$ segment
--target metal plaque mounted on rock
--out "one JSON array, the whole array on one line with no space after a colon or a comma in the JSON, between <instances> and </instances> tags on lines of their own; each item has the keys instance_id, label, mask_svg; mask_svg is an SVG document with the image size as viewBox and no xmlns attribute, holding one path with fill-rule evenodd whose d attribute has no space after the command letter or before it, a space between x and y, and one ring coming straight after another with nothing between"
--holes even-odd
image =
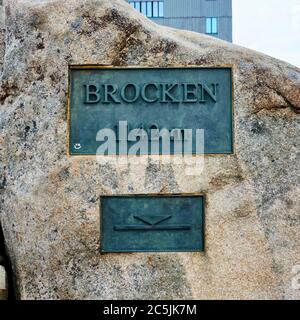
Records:
<instances>
[{"instance_id":1,"label":"metal plaque mounted on rock","mask_svg":"<svg viewBox=\"0 0 300 320\"><path fill-rule=\"evenodd\" d=\"M193 67L171 68L133 68L72 66L70 70L69 103L69 155L92 155L99 154L99 148L107 140L106 136L114 136L115 141L112 145L116 155L126 155L136 151L135 144L139 141L145 142L142 148L136 154L178 154L184 151L175 144L178 139L183 141L185 151L189 143L185 142L190 139L191 154L233 154L233 137L232 72L231 68L211 68ZM164 150L160 138L162 132L170 135L170 149ZM204 133L204 144L198 152L197 147L200 143L197 139L199 131ZM158 146L153 142L157 138Z\"/></svg>"},{"instance_id":2,"label":"metal plaque mounted on rock","mask_svg":"<svg viewBox=\"0 0 300 320\"><path fill-rule=\"evenodd\" d=\"M138 196L107 196L101 197L101 252L197 252L204 251L204 196L200 195L142 195Z\"/></svg>"}]
</instances>

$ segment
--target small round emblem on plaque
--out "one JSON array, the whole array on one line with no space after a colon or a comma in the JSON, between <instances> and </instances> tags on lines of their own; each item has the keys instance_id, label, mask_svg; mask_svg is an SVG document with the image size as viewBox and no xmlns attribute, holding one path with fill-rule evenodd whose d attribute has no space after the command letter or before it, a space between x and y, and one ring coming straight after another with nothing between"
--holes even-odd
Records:
<instances>
[{"instance_id":1,"label":"small round emblem on plaque","mask_svg":"<svg viewBox=\"0 0 300 320\"><path fill-rule=\"evenodd\" d=\"M82 148L81 144L80 143L76 143L75 145L74 143L74 149L79 150Z\"/></svg>"}]
</instances>

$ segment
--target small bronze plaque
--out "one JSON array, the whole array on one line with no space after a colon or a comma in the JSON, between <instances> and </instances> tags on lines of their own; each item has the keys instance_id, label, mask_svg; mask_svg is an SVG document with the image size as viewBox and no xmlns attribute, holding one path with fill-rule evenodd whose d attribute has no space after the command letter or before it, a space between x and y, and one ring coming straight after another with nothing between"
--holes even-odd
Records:
<instances>
[{"instance_id":1,"label":"small bronze plaque","mask_svg":"<svg viewBox=\"0 0 300 320\"><path fill-rule=\"evenodd\" d=\"M101 252L197 252L204 251L204 197L199 195L185 196L177 195L159 196L147 195L139 196L105 196L101 198Z\"/></svg>"}]
</instances>

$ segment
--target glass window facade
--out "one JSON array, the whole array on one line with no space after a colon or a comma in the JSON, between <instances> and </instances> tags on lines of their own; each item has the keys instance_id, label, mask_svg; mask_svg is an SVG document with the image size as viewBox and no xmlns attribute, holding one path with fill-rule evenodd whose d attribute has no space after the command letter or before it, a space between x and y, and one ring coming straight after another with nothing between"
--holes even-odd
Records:
<instances>
[{"instance_id":1,"label":"glass window facade","mask_svg":"<svg viewBox=\"0 0 300 320\"><path fill-rule=\"evenodd\" d=\"M210 18L206 18L206 33L209 34L217 34L218 32L218 21L216 17L208 17Z\"/></svg>"},{"instance_id":2,"label":"glass window facade","mask_svg":"<svg viewBox=\"0 0 300 320\"><path fill-rule=\"evenodd\" d=\"M129 1L129 2L131 5L133 7L141 13L146 16L150 18L164 17L164 2L162 1Z\"/></svg>"}]
</instances>

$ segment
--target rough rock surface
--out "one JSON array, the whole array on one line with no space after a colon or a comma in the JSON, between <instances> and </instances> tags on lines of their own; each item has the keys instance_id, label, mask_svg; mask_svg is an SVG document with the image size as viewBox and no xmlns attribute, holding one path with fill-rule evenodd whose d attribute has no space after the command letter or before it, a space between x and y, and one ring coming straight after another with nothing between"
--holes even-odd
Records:
<instances>
[{"instance_id":1,"label":"rough rock surface","mask_svg":"<svg viewBox=\"0 0 300 320\"><path fill-rule=\"evenodd\" d=\"M3 300L7 300L8 296L7 288L7 284L5 268L1 265L0 266L0 301Z\"/></svg>"},{"instance_id":2,"label":"rough rock surface","mask_svg":"<svg viewBox=\"0 0 300 320\"><path fill-rule=\"evenodd\" d=\"M4 8L0 1L0 66L2 66L5 50L5 25L4 16L5 18L4 12Z\"/></svg>"},{"instance_id":3,"label":"rough rock surface","mask_svg":"<svg viewBox=\"0 0 300 320\"><path fill-rule=\"evenodd\" d=\"M292 267L300 263L300 191L299 180L300 158L300 70L293 66L259 53L199 34L157 26L133 10L125 1L119 0L11 0L6 2L6 48L0 94L0 133L1 151L0 176L1 220L10 257L17 281L19 297L23 299L152 299L211 298L230 299L300 299L300 291L292 288ZM145 165L100 165L93 157L67 157L67 126L66 113L68 78L68 64L105 64L119 66L137 65L144 66L209 66L232 65L234 72L235 128L235 155L205 156L205 172L199 176L186 176L182 166L158 164L151 160ZM206 217L206 253L154 254L115 254L99 255L99 196L114 194L174 193L204 192L207 196Z\"/></svg>"}]
</instances>

